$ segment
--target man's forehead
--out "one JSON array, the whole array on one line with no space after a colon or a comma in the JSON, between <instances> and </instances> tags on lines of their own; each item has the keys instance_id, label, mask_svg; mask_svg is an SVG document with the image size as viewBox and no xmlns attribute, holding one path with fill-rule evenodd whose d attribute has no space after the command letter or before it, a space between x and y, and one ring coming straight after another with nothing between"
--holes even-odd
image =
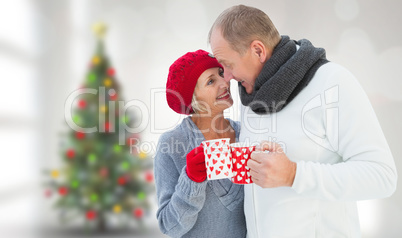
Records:
<instances>
[{"instance_id":1,"label":"man's forehead","mask_svg":"<svg viewBox=\"0 0 402 238\"><path fill-rule=\"evenodd\" d=\"M219 51L215 52L213 51L214 54L213 54L217 61L221 64L225 63L226 61L226 60Z\"/></svg>"},{"instance_id":2,"label":"man's forehead","mask_svg":"<svg viewBox=\"0 0 402 238\"><path fill-rule=\"evenodd\" d=\"M224 59L218 59L217 57L217 59L220 64L224 64L228 62Z\"/></svg>"},{"instance_id":3,"label":"man's forehead","mask_svg":"<svg viewBox=\"0 0 402 238\"><path fill-rule=\"evenodd\" d=\"M222 33L220 28L219 27L215 27L212 31L210 37L210 39L209 39L211 43L215 40L222 38Z\"/></svg>"},{"instance_id":4,"label":"man's forehead","mask_svg":"<svg viewBox=\"0 0 402 238\"><path fill-rule=\"evenodd\" d=\"M228 62L228 61L227 57L231 57L227 54L230 54L230 48L228 43L223 37L219 28L217 28L212 31L210 42L212 53L219 63L223 64Z\"/></svg>"},{"instance_id":5,"label":"man's forehead","mask_svg":"<svg viewBox=\"0 0 402 238\"><path fill-rule=\"evenodd\" d=\"M220 30L218 29L214 29L212 32L210 40L210 44L213 51L215 50L219 50L219 48L225 47L229 44L228 43L224 38L222 35Z\"/></svg>"},{"instance_id":6,"label":"man's forehead","mask_svg":"<svg viewBox=\"0 0 402 238\"><path fill-rule=\"evenodd\" d=\"M227 47L223 46L219 46L217 47L212 47L212 52L214 56L220 64L227 62L230 57L230 49Z\"/></svg>"}]
</instances>

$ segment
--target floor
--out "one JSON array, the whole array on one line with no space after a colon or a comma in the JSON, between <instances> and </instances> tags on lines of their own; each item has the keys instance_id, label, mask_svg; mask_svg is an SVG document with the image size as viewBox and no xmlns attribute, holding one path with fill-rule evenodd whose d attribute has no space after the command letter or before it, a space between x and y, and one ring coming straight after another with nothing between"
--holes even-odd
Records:
<instances>
[{"instance_id":1,"label":"floor","mask_svg":"<svg viewBox=\"0 0 402 238\"><path fill-rule=\"evenodd\" d=\"M36 183L16 187L9 191L0 193L0 237L15 238L67 238L96 237L107 238L105 237L124 238L159 238L168 237L160 233L155 216L156 215L150 215L145 222L147 230L141 232L135 229L130 229L114 231L110 231L106 233L95 233L91 234L82 229L68 227L64 226L59 223L57 214L52 208L53 203L50 199L45 197L43 188ZM389 198L369 201L364 201L359 203L359 210L362 226L363 237L367 238L384 237L390 238L401 237L400 219L392 219L400 216L401 212L398 205Z\"/></svg>"},{"instance_id":2,"label":"floor","mask_svg":"<svg viewBox=\"0 0 402 238\"><path fill-rule=\"evenodd\" d=\"M45 197L43 190L39 185L33 184L28 185L0 194L0 237L19 238L67 238L72 237L76 238L87 237L115 237L122 238L126 237L135 238L151 238L168 237L159 232L156 219L150 216L146 221L146 230L140 232L134 229L130 229L115 231L111 231L104 233L89 233L82 229L67 227L63 226L58 222L57 215L52 208L52 201Z\"/></svg>"}]
</instances>

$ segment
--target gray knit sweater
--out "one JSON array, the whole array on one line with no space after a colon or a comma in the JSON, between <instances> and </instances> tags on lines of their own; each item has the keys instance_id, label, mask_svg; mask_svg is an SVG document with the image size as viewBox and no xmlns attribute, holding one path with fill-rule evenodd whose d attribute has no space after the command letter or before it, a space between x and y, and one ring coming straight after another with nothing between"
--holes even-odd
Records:
<instances>
[{"instance_id":1,"label":"gray knit sweater","mask_svg":"<svg viewBox=\"0 0 402 238\"><path fill-rule=\"evenodd\" d=\"M246 237L246 226L243 208L243 204L244 190L242 185L233 184L229 179L212 180L199 183L193 181L187 176L186 169L186 155L194 148L200 145L205 138L194 123L192 122L191 117L186 117L183 122L174 129L165 133L160 137L155 158L154 167L158 205L157 217L160 229L163 233L173 237L192 237L199 238L206 237L211 238L216 237L223 238L227 237L229 238ZM238 140L240 129L240 124L229 119L231 126L236 130L236 140Z\"/></svg>"}]
</instances>

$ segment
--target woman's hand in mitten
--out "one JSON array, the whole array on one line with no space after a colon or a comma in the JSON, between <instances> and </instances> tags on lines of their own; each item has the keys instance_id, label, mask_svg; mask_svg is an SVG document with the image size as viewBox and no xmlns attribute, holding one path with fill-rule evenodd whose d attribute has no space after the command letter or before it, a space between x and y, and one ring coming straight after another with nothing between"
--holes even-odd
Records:
<instances>
[{"instance_id":1,"label":"woman's hand in mitten","mask_svg":"<svg viewBox=\"0 0 402 238\"><path fill-rule=\"evenodd\" d=\"M206 178L207 175L206 170L205 160L204 151L202 146L195 147L192 151L187 154L187 166L186 171L189 178L195 182L203 182Z\"/></svg>"}]
</instances>

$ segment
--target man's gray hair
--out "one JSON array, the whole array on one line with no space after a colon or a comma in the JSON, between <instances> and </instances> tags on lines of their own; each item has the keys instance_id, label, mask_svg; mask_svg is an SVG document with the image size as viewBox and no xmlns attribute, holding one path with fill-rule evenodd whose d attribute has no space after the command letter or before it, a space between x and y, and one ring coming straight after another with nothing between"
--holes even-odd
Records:
<instances>
[{"instance_id":1,"label":"man's gray hair","mask_svg":"<svg viewBox=\"0 0 402 238\"><path fill-rule=\"evenodd\" d=\"M220 30L223 37L229 44L232 49L242 55L247 51L251 43L255 40L259 40L267 47L273 50L279 42L281 38L276 28L268 16L262 11L256 8L242 5L238 5L227 9L220 14L211 28L209 34L208 41L210 44L212 32L216 29Z\"/></svg>"}]
</instances>

